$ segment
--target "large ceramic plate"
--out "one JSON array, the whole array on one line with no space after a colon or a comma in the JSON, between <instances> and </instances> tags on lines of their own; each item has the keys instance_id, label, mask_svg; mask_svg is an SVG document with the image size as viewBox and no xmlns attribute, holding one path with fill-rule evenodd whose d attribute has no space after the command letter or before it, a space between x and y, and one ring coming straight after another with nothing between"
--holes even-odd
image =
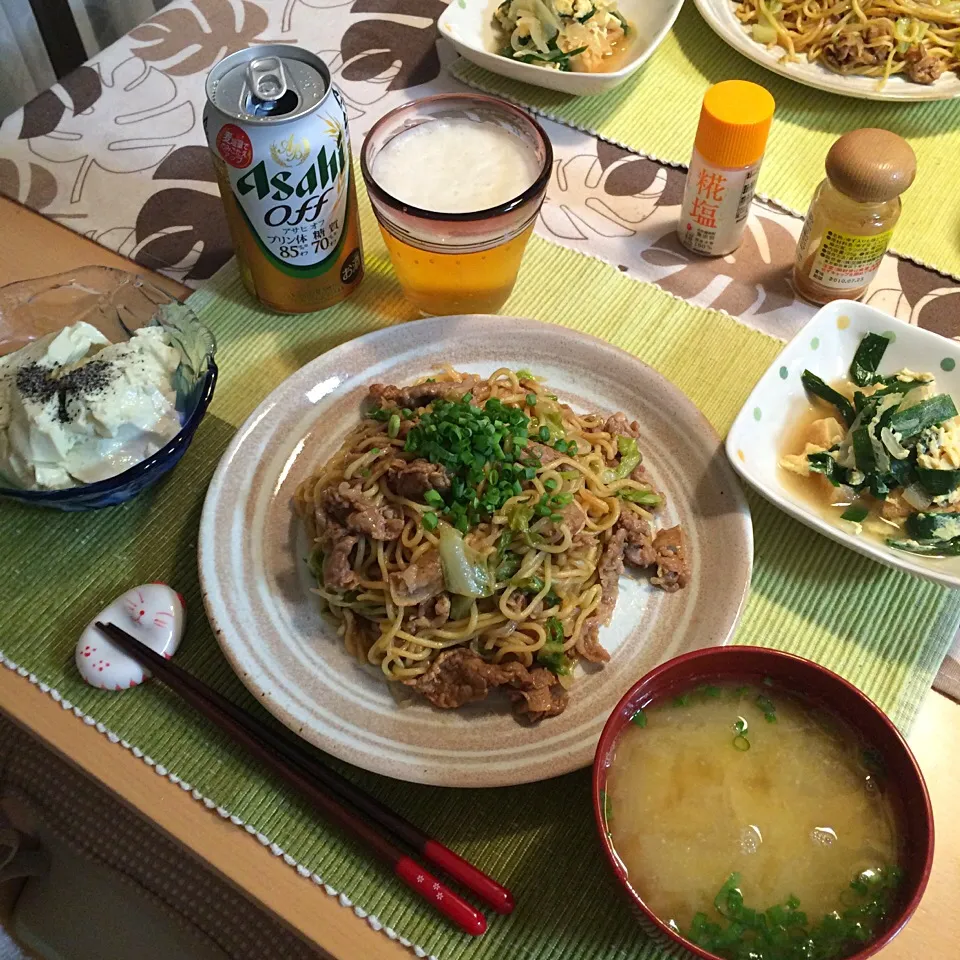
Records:
<instances>
[{"instance_id":1,"label":"large ceramic plate","mask_svg":"<svg viewBox=\"0 0 960 960\"><path fill-rule=\"evenodd\" d=\"M864 99L899 101L919 101L949 99L960 96L960 77L951 72L945 72L935 83L928 85L915 83L901 76L892 76L882 88L878 88L877 78L851 75L842 76L817 63L781 61L785 51L778 46L770 49L754 41L735 16L735 4L729 0L695 0L698 10L715 32L727 43L742 54L765 68L802 84L845 96Z\"/></svg>"},{"instance_id":2,"label":"large ceramic plate","mask_svg":"<svg viewBox=\"0 0 960 960\"><path fill-rule=\"evenodd\" d=\"M248 688L288 727L321 749L365 769L411 781L448 786L490 786L535 781L589 765L605 719L626 690L651 667L681 652L729 641L748 590L752 558L752 534L748 506L711 427L684 395L649 367L605 343L563 328L530 320L474 316L424 320L379 331L347 343L309 363L278 387L238 432L221 461L209 487L200 528L199 565L207 612L226 657ZM310 548L290 505L296 485L338 448L345 433L356 423L367 386L373 382L408 383L445 363L486 375L503 365L537 371L575 408L625 412L642 423L641 450L655 482L668 495L667 523L682 522L690 542L694 575L688 588L670 596L626 575L613 621L600 637L612 654L611 662L578 677L567 711L532 728L514 721L505 699L493 698L458 711L440 711L422 702L399 706L376 669L355 663L318 609L305 559Z\"/></svg>"}]
</instances>

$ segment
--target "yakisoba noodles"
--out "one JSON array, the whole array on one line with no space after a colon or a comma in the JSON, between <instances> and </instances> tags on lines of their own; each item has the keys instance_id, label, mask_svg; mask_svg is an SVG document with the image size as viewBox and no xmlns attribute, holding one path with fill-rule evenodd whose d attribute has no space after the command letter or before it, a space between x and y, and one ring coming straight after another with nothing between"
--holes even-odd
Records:
<instances>
[{"instance_id":1,"label":"yakisoba noodles","mask_svg":"<svg viewBox=\"0 0 960 960\"><path fill-rule=\"evenodd\" d=\"M624 563L652 570L651 583L671 592L683 587L689 577L681 528L656 530L656 515L665 500L647 478L637 445L638 427L623 415L577 414L530 372L500 369L486 379L448 369L407 388L373 384L363 418L329 462L299 485L294 500L314 546L310 559L322 604L335 621L348 651L361 661L377 665L396 690L419 692L437 707L458 707L502 686L509 694L516 713L534 720L563 711L577 660L607 661L598 631L612 616Z\"/></svg>"},{"instance_id":2,"label":"yakisoba noodles","mask_svg":"<svg viewBox=\"0 0 960 960\"><path fill-rule=\"evenodd\" d=\"M810 62L818 61L837 73L865 75L879 78L881 87L891 75L902 74L916 83L931 84L945 71L956 71L960 65L960 2L917 2L913 0L806 0L744 0L736 6L736 15L743 25L750 26L753 39L768 46L779 45L785 52L785 59L796 60L803 56Z\"/></svg>"}]
</instances>

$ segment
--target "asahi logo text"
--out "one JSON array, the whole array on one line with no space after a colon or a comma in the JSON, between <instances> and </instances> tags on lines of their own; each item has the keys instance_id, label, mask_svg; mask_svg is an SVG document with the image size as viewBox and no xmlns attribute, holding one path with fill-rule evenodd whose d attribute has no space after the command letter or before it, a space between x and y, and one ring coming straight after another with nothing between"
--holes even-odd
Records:
<instances>
[{"instance_id":1,"label":"asahi logo text","mask_svg":"<svg viewBox=\"0 0 960 960\"><path fill-rule=\"evenodd\" d=\"M310 157L310 145L306 138L296 139L294 133L285 139L277 141L270 145L270 154L275 163L282 167L287 168L301 165Z\"/></svg>"},{"instance_id":2,"label":"asahi logo text","mask_svg":"<svg viewBox=\"0 0 960 960\"><path fill-rule=\"evenodd\" d=\"M346 161L342 132L337 137L336 148L328 152L327 145L321 146L312 163L302 172L283 169L271 174L265 160L261 160L235 182L237 191L243 198L255 190L258 201L272 200L277 202L265 210L262 215L267 226L274 227L310 224L317 220L346 168Z\"/></svg>"}]
</instances>

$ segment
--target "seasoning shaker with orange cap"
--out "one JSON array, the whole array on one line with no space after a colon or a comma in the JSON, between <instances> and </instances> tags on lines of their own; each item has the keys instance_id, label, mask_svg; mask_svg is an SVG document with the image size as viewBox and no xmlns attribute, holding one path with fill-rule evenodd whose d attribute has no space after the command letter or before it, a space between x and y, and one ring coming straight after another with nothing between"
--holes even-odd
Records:
<instances>
[{"instance_id":1,"label":"seasoning shaker with orange cap","mask_svg":"<svg viewBox=\"0 0 960 960\"><path fill-rule=\"evenodd\" d=\"M814 193L798 244L794 270L794 284L801 296L815 303L822 304L838 299L859 299L864 295L879 269L901 211L900 194L910 186L916 174L916 157L910 145L898 135L883 129L865 128L845 134L829 150L825 164L826 176Z\"/></svg>"},{"instance_id":2,"label":"seasoning shaker with orange cap","mask_svg":"<svg viewBox=\"0 0 960 960\"><path fill-rule=\"evenodd\" d=\"M685 185L678 235L682 244L693 252L707 256L722 256L733 252L742 241L775 107L774 99L764 87L747 81L730 80L714 84L704 96L694 148Z\"/></svg>"}]
</instances>

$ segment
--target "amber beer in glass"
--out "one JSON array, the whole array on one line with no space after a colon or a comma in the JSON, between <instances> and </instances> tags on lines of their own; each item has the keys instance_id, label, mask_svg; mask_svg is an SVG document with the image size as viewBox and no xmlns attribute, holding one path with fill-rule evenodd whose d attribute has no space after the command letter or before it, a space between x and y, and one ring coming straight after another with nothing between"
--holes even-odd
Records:
<instances>
[{"instance_id":1,"label":"amber beer in glass","mask_svg":"<svg viewBox=\"0 0 960 960\"><path fill-rule=\"evenodd\" d=\"M453 94L426 98L403 106L384 116L368 133L361 154L361 170L397 277L408 300L426 315L497 313L513 290L523 253L545 194L553 162L552 148L544 131L531 117L504 101L484 96Z\"/></svg>"}]
</instances>

